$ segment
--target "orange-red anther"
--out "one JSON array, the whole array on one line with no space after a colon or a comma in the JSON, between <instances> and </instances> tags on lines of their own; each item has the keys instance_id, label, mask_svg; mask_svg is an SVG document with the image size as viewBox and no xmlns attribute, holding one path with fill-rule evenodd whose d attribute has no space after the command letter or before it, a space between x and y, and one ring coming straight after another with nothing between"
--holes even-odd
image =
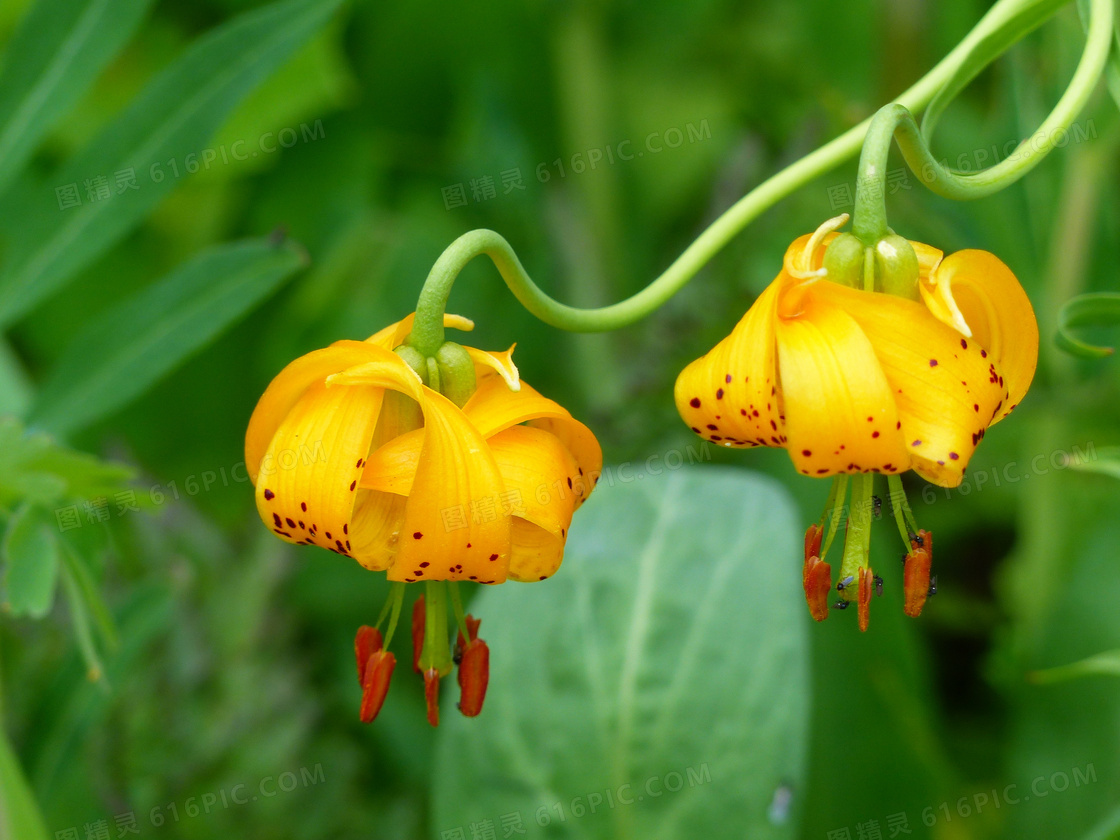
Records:
<instances>
[{"instance_id":1,"label":"orange-red anther","mask_svg":"<svg viewBox=\"0 0 1120 840\"><path fill-rule=\"evenodd\" d=\"M380 631L373 627L364 624L358 630L355 637L355 651L359 685L363 685L367 664L372 654L382 649L383 643Z\"/></svg>"},{"instance_id":2,"label":"orange-red anther","mask_svg":"<svg viewBox=\"0 0 1120 840\"><path fill-rule=\"evenodd\" d=\"M485 641L473 637L463 650L461 663L459 667L459 682L461 690L459 708L463 715L470 717L476 716L481 712L488 684L489 670L489 651ZM472 628L472 633L477 632Z\"/></svg>"},{"instance_id":3,"label":"orange-red anther","mask_svg":"<svg viewBox=\"0 0 1120 840\"><path fill-rule=\"evenodd\" d=\"M828 615L828 600L831 589L831 566L815 556L811 556L806 562L803 571L803 579L806 598L812 617L817 621L823 621Z\"/></svg>"},{"instance_id":4,"label":"orange-red anther","mask_svg":"<svg viewBox=\"0 0 1120 840\"><path fill-rule=\"evenodd\" d=\"M929 595L932 552L932 538L928 532L920 530L918 537L922 540L920 545L917 539L911 541L912 550L906 557L904 569L904 613L911 617L919 617Z\"/></svg>"},{"instance_id":5,"label":"orange-red anther","mask_svg":"<svg viewBox=\"0 0 1120 840\"><path fill-rule=\"evenodd\" d=\"M806 566L811 558L820 556L820 549L822 541L823 529L820 524L811 524L806 531L804 541L804 555Z\"/></svg>"},{"instance_id":6,"label":"orange-red anther","mask_svg":"<svg viewBox=\"0 0 1120 840\"><path fill-rule=\"evenodd\" d=\"M411 621L411 632L413 647L413 668L416 673L421 673L419 662L424 643L426 611L424 598L421 594L414 603Z\"/></svg>"},{"instance_id":7,"label":"orange-red anther","mask_svg":"<svg viewBox=\"0 0 1120 840\"><path fill-rule=\"evenodd\" d=\"M437 727L439 723L439 708L438 703L439 681L439 672L433 668L424 671L425 691L425 698L427 706L427 717L428 721L433 727Z\"/></svg>"},{"instance_id":8,"label":"orange-red anther","mask_svg":"<svg viewBox=\"0 0 1120 840\"><path fill-rule=\"evenodd\" d=\"M370 655L363 670L363 694L360 709L360 718L363 723L369 723L373 721L381 709L385 699L396 662L393 653L379 649Z\"/></svg>"},{"instance_id":9,"label":"orange-red anther","mask_svg":"<svg viewBox=\"0 0 1120 840\"><path fill-rule=\"evenodd\" d=\"M874 577L871 569L860 567L859 572L857 608L858 606L858 623L861 632L866 632L869 622L869 610L871 599L874 589Z\"/></svg>"}]
</instances>

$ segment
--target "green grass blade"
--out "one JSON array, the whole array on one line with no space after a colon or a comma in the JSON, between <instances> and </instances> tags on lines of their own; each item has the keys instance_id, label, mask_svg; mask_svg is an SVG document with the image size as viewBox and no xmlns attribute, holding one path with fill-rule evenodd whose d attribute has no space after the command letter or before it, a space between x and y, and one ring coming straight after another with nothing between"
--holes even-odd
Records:
<instances>
[{"instance_id":1,"label":"green grass blade","mask_svg":"<svg viewBox=\"0 0 1120 840\"><path fill-rule=\"evenodd\" d=\"M43 136L76 102L133 34L151 4L151 0L40 0L28 12L8 47L3 73L0 77L0 194L28 159Z\"/></svg>"},{"instance_id":2,"label":"green grass blade","mask_svg":"<svg viewBox=\"0 0 1120 840\"><path fill-rule=\"evenodd\" d=\"M6 233L10 249L9 259L0 280L0 325L10 323L60 287L123 238L179 183L187 168L187 156L200 152L242 99L321 28L342 0L284 0L241 16L205 35L155 78L147 87L103 132L41 188L21 192L6 215L12 221ZM87 201L86 182L105 177L108 197ZM72 185L83 203L65 208L56 189ZM180 177L172 176L166 162L174 160Z\"/></svg>"},{"instance_id":3,"label":"green grass blade","mask_svg":"<svg viewBox=\"0 0 1120 840\"><path fill-rule=\"evenodd\" d=\"M44 384L30 414L30 423L60 434L74 431L123 406L208 343L259 302L306 262L302 248L291 242L277 244L269 240L249 240L212 248L173 271L165 278L107 311L76 337Z\"/></svg>"}]
</instances>

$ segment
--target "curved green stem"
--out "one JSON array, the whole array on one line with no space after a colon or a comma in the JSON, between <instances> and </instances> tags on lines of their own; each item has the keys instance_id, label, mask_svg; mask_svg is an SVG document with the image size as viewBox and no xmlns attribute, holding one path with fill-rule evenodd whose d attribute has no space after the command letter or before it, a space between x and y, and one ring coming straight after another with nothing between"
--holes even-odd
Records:
<instances>
[{"instance_id":1,"label":"curved green stem","mask_svg":"<svg viewBox=\"0 0 1120 840\"><path fill-rule=\"evenodd\" d=\"M1036 132L1021 143L1015 152L993 166L975 173L961 173L944 166L936 160L918 125L905 105L893 103L883 107L872 118L861 153L855 201L852 232L870 246L888 234L885 207L887 161L892 140L896 138L908 167L936 194L955 200L969 200L984 197L1007 187L1032 170L1053 150L1058 139L1068 135L1068 130L1089 99L1105 68L1111 47L1113 23L1113 0L1092 0L1085 48L1071 82L1057 104Z\"/></svg>"},{"instance_id":2,"label":"curved green stem","mask_svg":"<svg viewBox=\"0 0 1120 840\"><path fill-rule=\"evenodd\" d=\"M491 230L476 230L463 235L446 250L431 271L422 291L410 344L427 355L435 353L443 339L442 315L456 274L474 257L484 254L491 258L510 290L531 313L552 326L575 332L607 331L627 326L652 313L690 281L707 262L747 225L782 198L851 157L859 150L874 120L869 118L760 184L716 219L662 274L641 291L620 302L592 310L563 305L541 290L529 277L507 240ZM1072 84L1040 130L1046 134L1041 146L1018 160L1008 159L981 173L962 175L941 167L921 143L917 126L904 119L897 126L898 139L908 164L926 180L924 166L932 163L930 185L935 192L953 198L976 198L996 190L1028 171L1053 147L1056 130L1068 126L1084 104L1106 61L1112 18L1111 0L1093 0L1087 45ZM926 106L984 40L1032 7L1035 0L998 0L967 36L944 58L891 106L907 113Z\"/></svg>"}]
</instances>

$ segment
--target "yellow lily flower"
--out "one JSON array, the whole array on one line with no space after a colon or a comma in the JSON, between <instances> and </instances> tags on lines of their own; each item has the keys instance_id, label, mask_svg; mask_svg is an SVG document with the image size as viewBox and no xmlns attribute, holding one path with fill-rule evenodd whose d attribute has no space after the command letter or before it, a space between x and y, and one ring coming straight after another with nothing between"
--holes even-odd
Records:
<instances>
[{"instance_id":1,"label":"yellow lily flower","mask_svg":"<svg viewBox=\"0 0 1120 840\"><path fill-rule=\"evenodd\" d=\"M588 497L601 470L601 450L593 433L561 406L521 382L510 351L495 354L467 347L478 387L461 408L423 380L395 350L411 332L412 315L363 341L339 341L294 360L277 375L261 397L247 427L245 458L262 521L283 540L300 545L315 545L349 557L396 582L476 581L485 584L544 580L558 570L573 512ZM359 643L359 676L364 678L371 656L382 650L364 627L366 641ZM474 327L467 319L445 315L445 326L468 330Z\"/></svg>"},{"instance_id":2,"label":"yellow lily flower","mask_svg":"<svg viewBox=\"0 0 1120 840\"><path fill-rule=\"evenodd\" d=\"M676 382L675 399L681 417L697 434L723 447L784 447L798 472L813 477L889 475L911 470L945 488L959 486L973 452L988 428L1007 416L1026 394L1037 364L1038 328L1029 299L1008 266L987 251L965 250L947 256L932 246L910 242L917 256L919 300L829 282L824 253L838 234L826 231L847 219L842 217L813 234L800 237L787 249L782 269L730 334L706 355L687 366ZM826 616L828 584L816 568L826 511L818 530L806 540L806 591L817 620ZM907 507L904 538L923 566L928 586L929 553ZM837 588L869 594L881 581L863 581L854 565ZM907 589L907 613L919 613L925 597L919 573ZM894 478L891 498L896 510L906 503ZM861 625L866 625L866 609L861 602ZM869 479L864 501L871 504Z\"/></svg>"},{"instance_id":3,"label":"yellow lily flower","mask_svg":"<svg viewBox=\"0 0 1120 840\"><path fill-rule=\"evenodd\" d=\"M724 447L775 446L785 448L799 472L813 476L874 472L899 473L911 469L941 487L959 486L971 455L986 429L1008 415L1027 392L1037 364L1038 328L1028 297L1010 270L994 254L970 249L944 257L940 250L912 241L919 258L921 301L828 283L820 273L825 249L836 234L828 234L808 249L810 235L799 237L786 252L783 268L726 339L679 374L674 395L682 418L698 434Z\"/></svg>"}]
</instances>

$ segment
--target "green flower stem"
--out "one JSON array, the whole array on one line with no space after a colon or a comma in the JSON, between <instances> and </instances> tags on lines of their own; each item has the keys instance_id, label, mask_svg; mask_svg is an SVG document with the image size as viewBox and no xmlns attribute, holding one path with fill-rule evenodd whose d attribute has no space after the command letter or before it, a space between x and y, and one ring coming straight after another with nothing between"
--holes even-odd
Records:
<instances>
[{"instance_id":1,"label":"green flower stem","mask_svg":"<svg viewBox=\"0 0 1120 840\"><path fill-rule=\"evenodd\" d=\"M970 200L993 194L1014 183L1038 165L1055 147L1055 141L1068 130L1089 99L1106 66L1111 45L1113 25L1113 0L1092 0L1085 49L1069 86L1047 118L1031 137L1023 141L1015 152L991 167L975 173L959 173L944 166L937 161L910 111L904 104L894 103L884 106L872 118L861 153L854 208L852 232L869 247L888 234L885 206L887 163L892 139L896 138L908 167L936 194L955 200Z\"/></svg>"},{"instance_id":2,"label":"green flower stem","mask_svg":"<svg viewBox=\"0 0 1120 840\"><path fill-rule=\"evenodd\" d=\"M760 184L720 216L662 274L640 292L618 303L590 310L564 305L543 292L529 277L508 242L493 230L473 230L453 242L434 265L422 289L410 344L426 355L433 355L443 341L442 317L453 281L465 264L482 253L490 257L513 294L532 314L554 327L579 332L607 331L624 327L649 315L689 282L708 261L748 224L787 195L857 154L873 122L871 117ZM983 41L1032 7L1036 0L998 0L967 36L923 78L897 98L898 105L911 111L925 107ZM1111 26L1111 0L1093 0L1087 48L1069 90L1044 124L1046 151L1053 146L1052 133L1071 123L1103 69ZM1006 160L986 172L964 177L944 170L935 183L951 192L962 181L970 199L1000 188L1009 169L1021 166L1024 173L1044 156L1031 149L1030 163ZM908 162L918 172L924 160L914 151L920 133L901 126L899 139Z\"/></svg>"}]
</instances>

